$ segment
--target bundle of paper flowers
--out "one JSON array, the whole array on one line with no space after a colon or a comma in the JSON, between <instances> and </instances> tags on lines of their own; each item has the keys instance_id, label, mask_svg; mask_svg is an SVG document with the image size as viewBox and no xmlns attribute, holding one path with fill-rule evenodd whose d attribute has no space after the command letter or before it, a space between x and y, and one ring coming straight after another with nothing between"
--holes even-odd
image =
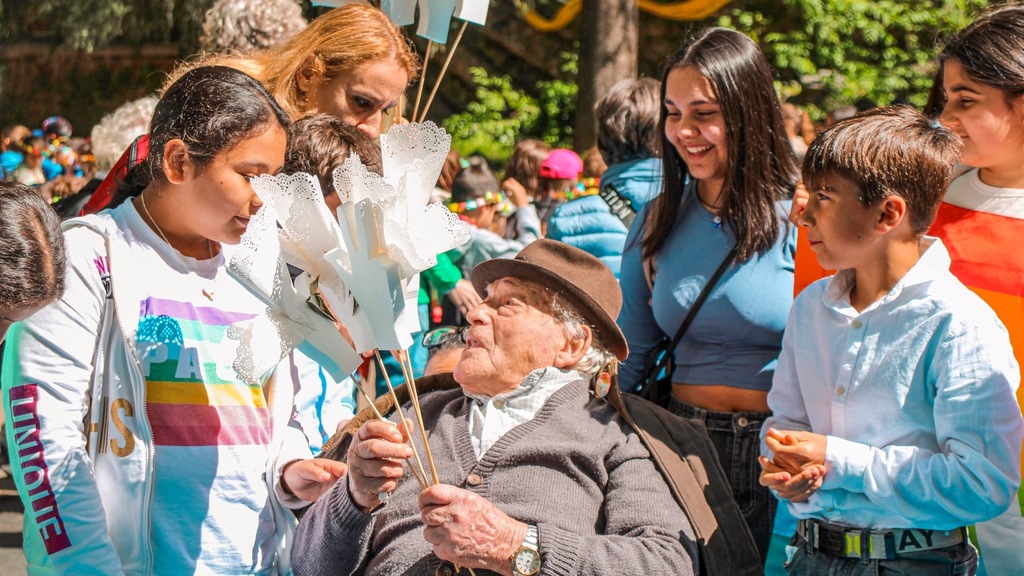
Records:
<instances>
[{"instance_id":1,"label":"bundle of paper flowers","mask_svg":"<svg viewBox=\"0 0 1024 576\"><path fill-rule=\"evenodd\" d=\"M334 185L343 203L335 215L326 206L317 178L307 174L261 176L251 183L264 204L250 222L241 247L230 263L230 272L269 305L268 313L235 334L241 341L234 368L254 382L297 345L339 381L356 370L362 360L359 354L376 349L403 350L411 346L411 334L420 330L417 311L418 273L436 264L436 255L469 241L469 229L442 205L428 203L450 145L451 137L433 123L397 125L381 138L384 177L369 172L355 154L333 173Z\"/></svg>"}]
</instances>

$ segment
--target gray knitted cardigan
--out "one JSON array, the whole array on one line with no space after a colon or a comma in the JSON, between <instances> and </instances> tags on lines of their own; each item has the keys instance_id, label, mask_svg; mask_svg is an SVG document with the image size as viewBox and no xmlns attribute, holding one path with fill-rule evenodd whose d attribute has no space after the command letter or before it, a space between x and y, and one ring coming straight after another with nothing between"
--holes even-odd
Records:
<instances>
[{"instance_id":1,"label":"gray knitted cardigan","mask_svg":"<svg viewBox=\"0 0 1024 576\"><path fill-rule=\"evenodd\" d=\"M477 461L466 424L470 401L459 388L421 395L420 403L440 481L478 493L516 520L537 524L543 575L688 575L697 573L697 549L690 523L673 498L639 438L608 403L591 395L584 380L570 383L551 396L534 419L508 432ZM408 474L386 503L371 514L362 513L351 501L344 478L307 511L298 527L292 553L293 570L297 576L320 574L423 575L448 572L423 538L417 499L419 486ZM425 453L417 440L417 451Z\"/></svg>"}]
</instances>

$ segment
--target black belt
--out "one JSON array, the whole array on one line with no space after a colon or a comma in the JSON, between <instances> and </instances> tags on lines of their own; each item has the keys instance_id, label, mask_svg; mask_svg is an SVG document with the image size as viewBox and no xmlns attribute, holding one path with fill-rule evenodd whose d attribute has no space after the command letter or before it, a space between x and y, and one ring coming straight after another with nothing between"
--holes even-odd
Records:
<instances>
[{"instance_id":1,"label":"black belt","mask_svg":"<svg viewBox=\"0 0 1024 576\"><path fill-rule=\"evenodd\" d=\"M900 529L886 530L852 527L826 523L818 520L799 520L797 533L805 540L812 549L836 556L849 558L891 560L909 553L945 548L957 545L965 541L965 527L946 531L917 529Z\"/></svg>"}]
</instances>

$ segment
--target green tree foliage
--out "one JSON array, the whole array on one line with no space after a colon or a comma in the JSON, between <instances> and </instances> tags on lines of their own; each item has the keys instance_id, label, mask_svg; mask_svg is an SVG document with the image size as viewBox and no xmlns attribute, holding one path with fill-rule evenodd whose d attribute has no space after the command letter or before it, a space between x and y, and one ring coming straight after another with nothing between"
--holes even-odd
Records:
<instances>
[{"instance_id":1,"label":"green tree foliage","mask_svg":"<svg viewBox=\"0 0 1024 576\"><path fill-rule=\"evenodd\" d=\"M741 0L731 4L716 23L747 33L762 46L775 68L781 93L792 101L817 112L852 103L860 98L867 98L885 106L899 97L919 106L924 104L935 70L936 55L946 37L967 24L989 2L984 0Z\"/></svg>"},{"instance_id":2,"label":"green tree foliage","mask_svg":"<svg viewBox=\"0 0 1024 576\"><path fill-rule=\"evenodd\" d=\"M115 43L131 45L175 43L181 50L182 55L189 55L197 49L199 32L205 13L215 0L0 0L0 36L8 41L26 40L43 41L58 46L81 50L92 51Z\"/></svg>"},{"instance_id":3,"label":"green tree foliage","mask_svg":"<svg viewBox=\"0 0 1024 576\"><path fill-rule=\"evenodd\" d=\"M577 88L575 81L576 67L576 54L564 53L562 71L568 79L541 81L536 84L536 97L515 86L509 75L491 76L483 68L475 67L470 69L471 76L477 87L474 100L466 105L465 111L448 117L442 124L453 137L453 148L462 155L480 154L493 164L503 163L510 155L517 141L527 137L539 138L555 147L571 147Z\"/></svg>"}]
</instances>

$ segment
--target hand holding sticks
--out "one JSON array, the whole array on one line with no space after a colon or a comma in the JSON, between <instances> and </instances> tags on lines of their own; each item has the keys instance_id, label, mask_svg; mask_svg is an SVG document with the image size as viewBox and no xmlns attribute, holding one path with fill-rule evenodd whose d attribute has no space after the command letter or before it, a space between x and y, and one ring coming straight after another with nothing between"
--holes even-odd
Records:
<instances>
[{"instance_id":1,"label":"hand holding sticks","mask_svg":"<svg viewBox=\"0 0 1024 576\"><path fill-rule=\"evenodd\" d=\"M374 353L394 404L399 413L399 417L413 450L413 455L419 468L418 472L410 463L409 467L423 491L428 487L440 483L429 442L427 436L418 398L418 393L413 375L413 371L407 351L393 352L394 357L398 361L404 377L410 400L417 422L426 453L427 461L431 475L428 483L415 443L411 441L412 436L407 426L406 420L401 414L401 406L394 388L391 382L379 351L375 350ZM477 576L472 568L466 567L472 576ZM455 565L456 573L461 572L461 566ZM374 406L375 413L382 419L379 413Z\"/></svg>"}]
</instances>

